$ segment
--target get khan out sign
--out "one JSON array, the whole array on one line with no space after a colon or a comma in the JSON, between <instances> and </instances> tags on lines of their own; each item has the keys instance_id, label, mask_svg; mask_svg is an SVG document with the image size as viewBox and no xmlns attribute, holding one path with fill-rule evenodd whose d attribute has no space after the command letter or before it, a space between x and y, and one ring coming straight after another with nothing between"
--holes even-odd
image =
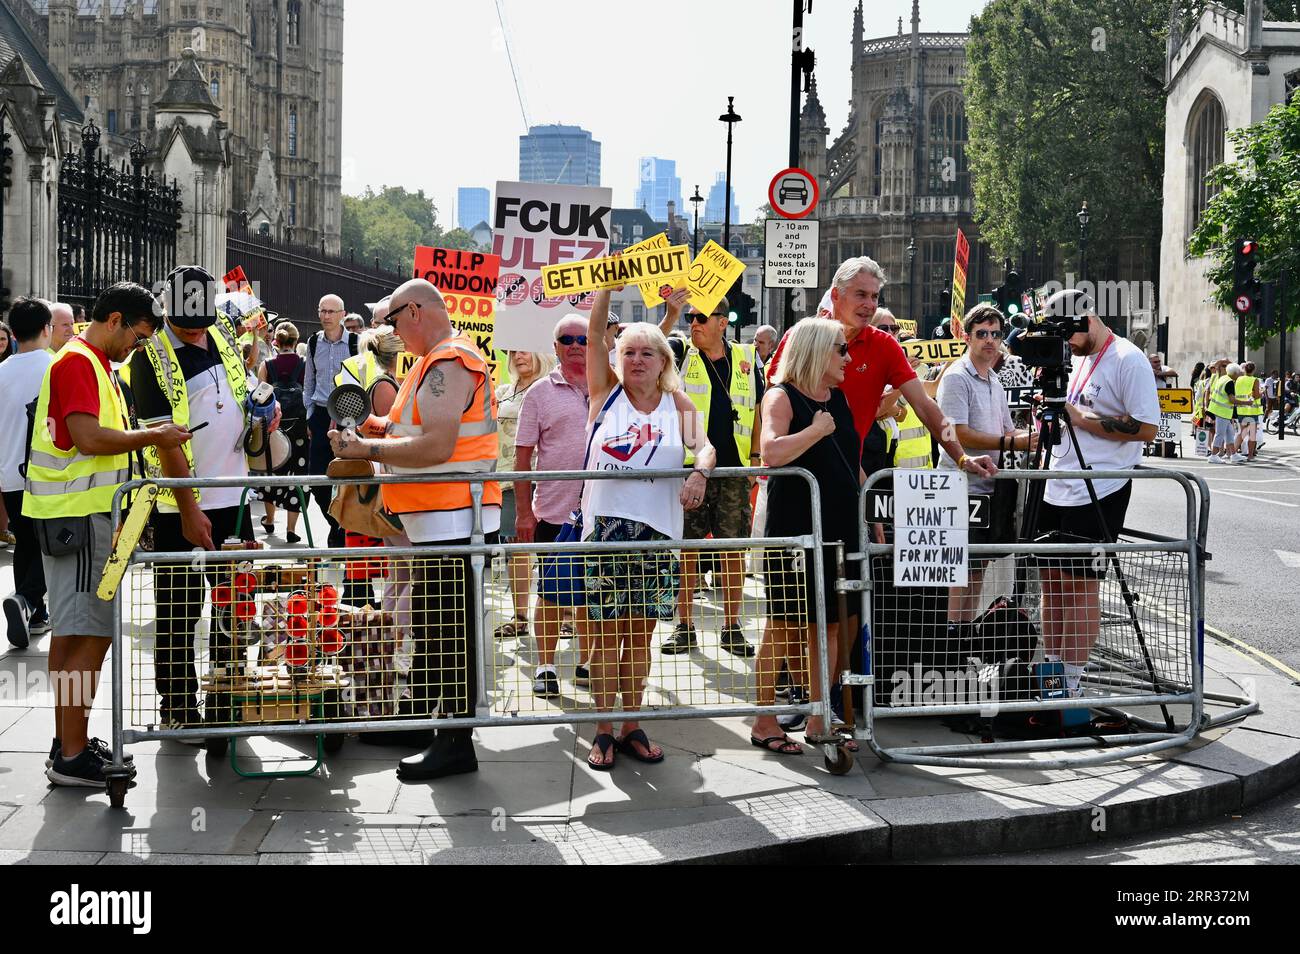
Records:
<instances>
[{"instance_id":1,"label":"get khan out sign","mask_svg":"<svg viewBox=\"0 0 1300 954\"><path fill-rule=\"evenodd\" d=\"M543 288L547 295L556 296L616 287L634 283L651 282L662 283L669 288L687 273L689 248L683 245L658 249L654 248L598 259L544 266L542 270Z\"/></svg>"},{"instance_id":2,"label":"get khan out sign","mask_svg":"<svg viewBox=\"0 0 1300 954\"><path fill-rule=\"evenodd\" d=\"M544 266L604 258L609 254L612 190L607 188L497 181L493 214L493 253L499 257L501 270L495 296L501 307L496 316L495 343L500 348L545 353L551 351L553 325L566 311L588 311L592 306L591 291L566 292L552 298L545 288L542 272Z\"/></svg>"}]
</instances>

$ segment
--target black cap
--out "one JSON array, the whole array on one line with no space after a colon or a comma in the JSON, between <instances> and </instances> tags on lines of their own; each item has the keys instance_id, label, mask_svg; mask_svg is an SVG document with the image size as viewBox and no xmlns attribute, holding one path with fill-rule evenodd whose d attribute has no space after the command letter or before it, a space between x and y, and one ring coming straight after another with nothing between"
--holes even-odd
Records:
<instances>
[{"instance_id":1,"label":"black cap","mask_svg":"<svg viewBox=\"0 0 1300 954\"><path fill-rule=\"evenodd\" d=\"M183 265L176 268L168 275L163 293L163 302L169 320L177 327L188 329L201 329L211 327L217 319L215 297L221 289L213 275L199 265Z\"/></svg>"}]
</instances>

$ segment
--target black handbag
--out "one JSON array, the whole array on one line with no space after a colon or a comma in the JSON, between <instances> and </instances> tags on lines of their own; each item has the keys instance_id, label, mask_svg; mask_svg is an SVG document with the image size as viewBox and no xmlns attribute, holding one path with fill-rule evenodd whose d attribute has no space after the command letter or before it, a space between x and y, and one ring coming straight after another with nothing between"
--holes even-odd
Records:
<instances>
[{"instance_id":1,"label":"black handbag","mask_svg":"<svg viewBox=\"0 0 1300 954\"><path fill-rule=\"evenodd\" d=\"M85 516L74 517L38 518L33 521L38 542L42 553L52 558L64 557L79 553L90 544L90 516Z\"/></svg>"}]
</instances>

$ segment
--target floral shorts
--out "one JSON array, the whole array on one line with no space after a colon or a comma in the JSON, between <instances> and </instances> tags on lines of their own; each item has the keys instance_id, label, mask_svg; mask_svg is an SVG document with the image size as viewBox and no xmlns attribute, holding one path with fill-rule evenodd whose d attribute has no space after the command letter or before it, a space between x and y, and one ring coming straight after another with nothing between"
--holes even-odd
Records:
<instances>
[{"instance_id":1,"label":"floral shorts","mask_svg":"<svg viewBox=\"0 0 1300 954\"><path fill-rule=\"evenodd\" d=\"M673 550L624 552L607 551L585 555L584 561L586 601L589 619L610 620L622 618L673 619L676 611L679 563ZM665 540L670 538L645 524L623 518L598 516L593 518L594 533L585 542L635 542Z\"/></svg>"}]
</instances>

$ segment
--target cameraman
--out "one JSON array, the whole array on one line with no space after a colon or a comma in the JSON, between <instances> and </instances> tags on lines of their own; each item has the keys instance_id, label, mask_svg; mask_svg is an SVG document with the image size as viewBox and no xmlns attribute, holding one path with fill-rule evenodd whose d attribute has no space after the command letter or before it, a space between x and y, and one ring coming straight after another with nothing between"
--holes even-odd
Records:
<instances>
[{"instance_id":1,"label":"cameraman","mask_svg":"<svg viewBox=\"0 0 1300 954\"><path fill-rule=\"evenodd\" d=\"M1154 439L1160 417L1159 401L1149 360L1138 347L1111 332L1098 316L1091 298L1074 288L1053 294L1043 305L1047 322L1086 321L1087 329L1066 339L1075 361L1068 381L1065 409L1076 433L1082 462L1067 434L1051 453L1050 470L1130 470L1140 462L1143 444ZM1047 660L1062 660L1071 695L1080 695L1079 682L1100 630L1100 582L1107 575L1104 562L1098 570L1092 557L1041 559L1043 602L1042 620ZM1131 492L1130 479L1092 479L1104 528L1083 479L1048 480L1036 533L1068 542L1091 541L1114 543L1124 523Z\"/></svg>"}]
</instances>

